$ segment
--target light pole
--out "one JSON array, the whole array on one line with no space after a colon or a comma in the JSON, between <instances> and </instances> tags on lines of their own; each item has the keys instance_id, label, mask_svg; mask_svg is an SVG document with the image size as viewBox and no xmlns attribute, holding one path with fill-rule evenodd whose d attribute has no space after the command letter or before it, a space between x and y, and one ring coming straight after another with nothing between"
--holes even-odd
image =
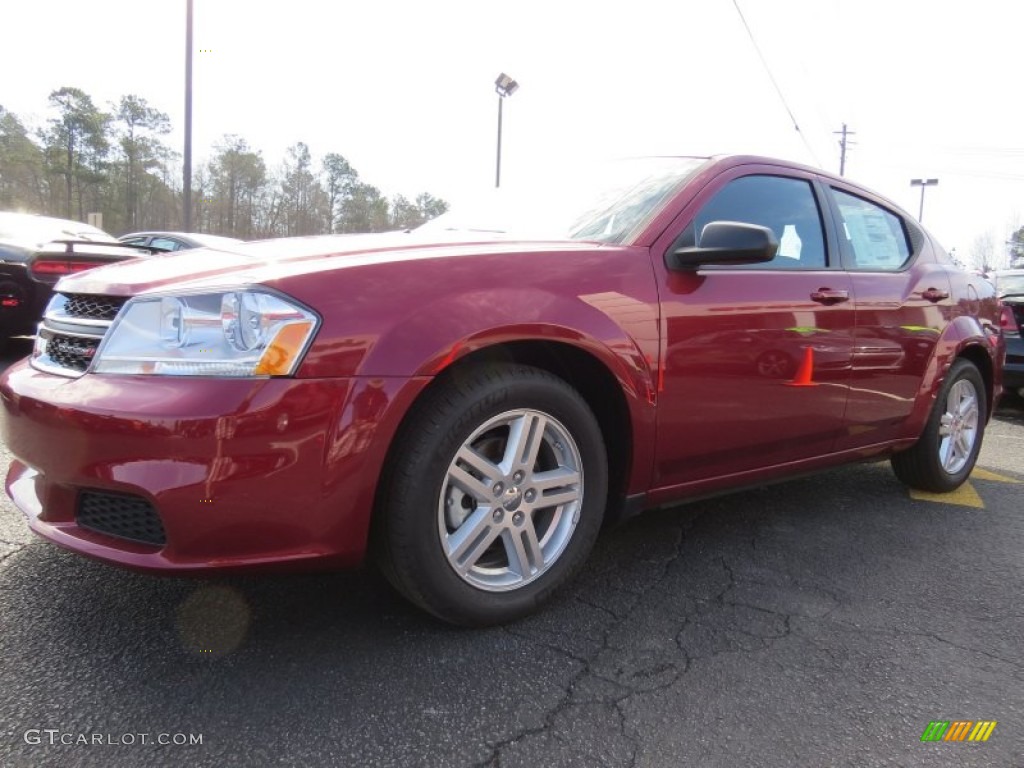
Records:
<instances>
[{"instance_id":1,"label":"light pole","mask_svg":"<svg viewBox=\"0 0 1024 768\"><path fill-rule=\"evenodd\" d=\"M495 89L498 96L497 150L496 165L496 188L500 187L501 165L502 118L503 101L507 97L511 96L519 87L518 83L506 74L502 72L495 81Z\"/></svg>"},{"instance_id":2,"label":"light pole","mask_svg":"<svg viewBox=\"0 0 1024 768\"><path fill-rule=\"evenodd\" d=\"M918 219L919 223L923 223L923 210L925 191L926 187L939 185L939 179L912 179L910 183L912 187L915 186L920 186L921 188L919 215Z\"/></svg>"},{"instance_id":3,"label":"light pole","mask_svg":"<svg viewBox=\"0 0 1024 768\"><path fill-rule=\"evenodd\" d=\"M183 230L191 233L191 193L192 149L192 68L193 46L193 0L187 0L186 40L185 83L185 111L183 170Z\"/></svg>"}]
</instances>

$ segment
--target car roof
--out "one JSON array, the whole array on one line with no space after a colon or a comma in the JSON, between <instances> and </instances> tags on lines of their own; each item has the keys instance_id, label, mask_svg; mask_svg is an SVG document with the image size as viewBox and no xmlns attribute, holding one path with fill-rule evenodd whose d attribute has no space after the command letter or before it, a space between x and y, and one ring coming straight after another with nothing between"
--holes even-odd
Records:
<instances>
[{"instance_id":1,"label":"car roof","mask_svg":"<svg viewBox=\"0 0 1024 768\"><path fill-rule=\"evenodd\" d=\"M117 242L113 236L93 226L72 220L44 216L35 214L14 212L0 212L0 241L31 248L38 247L54 240L65 239L82 239L103 242Z\"/></svg>"}]
</instances>

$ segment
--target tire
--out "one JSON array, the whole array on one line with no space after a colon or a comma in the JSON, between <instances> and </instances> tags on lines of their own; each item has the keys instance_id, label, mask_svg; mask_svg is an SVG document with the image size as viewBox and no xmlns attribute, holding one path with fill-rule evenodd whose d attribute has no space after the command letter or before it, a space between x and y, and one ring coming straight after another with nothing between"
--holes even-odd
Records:
<instances>
[{"instance_id":1,"label":"tire","mask_svg":"<svg viewBox=\"0 0 1024 768\"><path fill-rule=\"evenodd\" d=\"M939 493L951 492L966 481L974 467L981 447L987 416L986 390L980 373L975 365L964 359L958 359L950 369L940 389L931 413L919 441L909 449L893 455L891 461L894 472L901 481L912 488Z\"/></svg>"},{"instance_id":2,"label":"tire","mask_svg":"<svg viewBox=\"0 0 1024 768\"><path fill-rule=\"evenodd\" d=\"M566 382L542 370L520 365L502 364L461 370L439 382L417 407L396 438L382 481L374 523L374 548L381 569L396 588L411 601L445 621L464 626L485 626L512 621L535 610L580 567L591 549L601 526L607 498L607 455L598 422L581 396Z\"/></svg>"}]
</instances>

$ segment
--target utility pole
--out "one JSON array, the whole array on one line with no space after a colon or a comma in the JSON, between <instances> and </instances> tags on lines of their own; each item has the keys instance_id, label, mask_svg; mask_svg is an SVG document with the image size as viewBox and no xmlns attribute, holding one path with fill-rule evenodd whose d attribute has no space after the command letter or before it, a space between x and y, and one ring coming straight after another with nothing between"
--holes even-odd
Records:
<instances>
[{"instance_id":1,"label":"utility pole","mask_svg":"<svg viewBox=\"0 0 1024 768\"><path fill-rule=\"evenodd\" d=\"M845 176L845 165L848 146L852 146L856 143L848 140L848 136L856 135L854 131L849 131L846 123L843 122L841 131L832 132L836 135L842 135L839 143L841 150L839 175Z\"/></svg>"}]
</instances>

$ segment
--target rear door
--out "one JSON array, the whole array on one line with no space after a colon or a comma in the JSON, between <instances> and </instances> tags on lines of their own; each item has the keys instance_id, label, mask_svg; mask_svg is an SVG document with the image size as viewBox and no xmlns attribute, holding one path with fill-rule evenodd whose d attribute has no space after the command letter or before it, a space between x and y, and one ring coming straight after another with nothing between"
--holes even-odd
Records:
<instances>
[{"instance_id":1,"label":"rear door","mask_svg":"<svg viewBox=\"0 0 1024 768\"><path fill-rule=\"evenodd\" d=\"M848 394L854 319L851 279L839 264L831 216L822 199L823 189L813 175L772 166L740 166L718 176L681 214L676 225L655 244L654 258L663 312L663 346L658 418L657 455L654 486L662 489L757 469L827 453L844 430L844 411ZM681 245L694 245L707 222L722 220L744 222L770 227L780 241L779 254L769 263L738 267L707 266L690 272L668 270L663 254Z\"/></svg>"},{"instance_id":2,"label":"rear door","mask_svg":"<svg viewBox=\"0 0 1024 768\"><path fill-rule=\"evenodd\" d=\"M827 189L833 204L843 262L850 275L856 315L852 365L852 379L847 416L850 426L836 447L842 449L857 448L901 437L903 424L913 408L937 342L953 307L948 269L936 260L927 237L899 212L857 190L833 184Z\"/></svg>"}]
</instances>

